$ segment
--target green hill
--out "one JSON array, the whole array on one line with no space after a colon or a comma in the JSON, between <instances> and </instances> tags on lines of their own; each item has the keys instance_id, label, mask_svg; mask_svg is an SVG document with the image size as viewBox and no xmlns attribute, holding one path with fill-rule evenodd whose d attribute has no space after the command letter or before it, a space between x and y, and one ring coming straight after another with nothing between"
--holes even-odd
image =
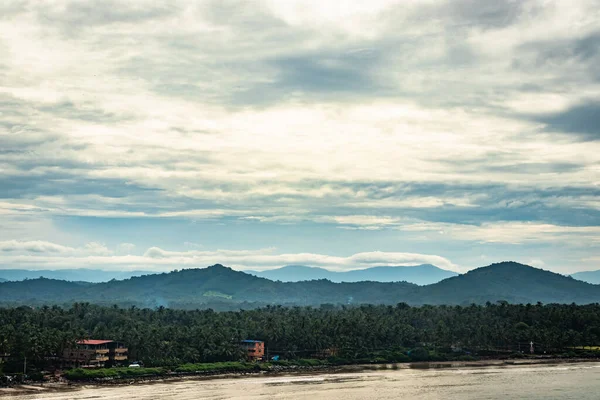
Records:
<instances>
[{"instance_id":1,"label":"green hill","mask_svg":"<svg viewBox=\"0 0 600 400\"><path fill-rule=\"evenodd\" d=\"M82 301L103 304L135 305L142 307L205 308L224 309L247 308L271 304L292 305L347 304L395 304L403 302L413 305L432 304L463 304L505 301L512 303L600 303L600 287L557 274L513 262L503 262L474 270L462 275L446 279L436 284L421 286L405 282L370 282L336 283L326 280L291 282L273 281L230 269L218 264L204 269L189 269L167 273L141 276L125 280L96 283L69 282L42 278L17 282L0 282L0 304L58 304Z\"/></svg>"},{"instance_id":2,"label":"green hill","mask_svg":"<svg viewBox=\"0 0 600 400\"><path fill-rule=\"evenodd\" d=\"M424 287L424 294L429 304L452 304L479 303L503 300L513 303L533 303L537 302L548 303L594 303L600 301L600 286L593 285L565 276L514 262L502 262L470 271L462 275L444 280L438 283Z\"/></svg>"}]
</instances>

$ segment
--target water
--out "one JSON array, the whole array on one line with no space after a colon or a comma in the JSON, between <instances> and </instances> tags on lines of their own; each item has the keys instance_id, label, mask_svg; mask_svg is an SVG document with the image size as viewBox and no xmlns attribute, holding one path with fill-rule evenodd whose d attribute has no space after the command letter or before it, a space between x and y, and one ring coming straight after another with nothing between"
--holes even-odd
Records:
<instances>
[{"instance_id":1,"label":"water","mask_svg":"<svg viewBox=\"0 0 600 400\"><path fill-rule=\"evenodd\" d=\"M58 392L8 397L17 400L45 399L54 400L81 399L97 400L196 399L341 399L345 400L384 399L420 399L424 400L453 399L469 400L502 399L572 399L583 400L600 398L600 363L581 363L577 364L430 369L412 369L386 370L325 374L247 377L205 380L191 380L113 387L90 387L71 392Z\"/></svg>"}]
</instances>

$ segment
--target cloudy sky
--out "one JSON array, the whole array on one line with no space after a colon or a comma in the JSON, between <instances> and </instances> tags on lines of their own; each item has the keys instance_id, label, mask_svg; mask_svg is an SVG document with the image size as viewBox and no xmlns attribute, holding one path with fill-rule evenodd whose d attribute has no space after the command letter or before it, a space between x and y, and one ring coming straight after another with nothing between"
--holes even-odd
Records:
<instances>
[{"instance_id":1,"label":"cloudy sky","mask_svg":"<svg viewBox=\"0 0 600 400\"><path fill-rule=\"evenodd\" d=\"M600 269L600 0L554 1L493 0L311 1L306 0L161 2L3 0L0 4L0 268L51 269L81 267L158 270L204 266L218 262L237 268L261 269L295 263L341 270L378 265L409 265L428 263L460 272L503 260L514 260L562 273Z\"/></svg>"}]
</instances>

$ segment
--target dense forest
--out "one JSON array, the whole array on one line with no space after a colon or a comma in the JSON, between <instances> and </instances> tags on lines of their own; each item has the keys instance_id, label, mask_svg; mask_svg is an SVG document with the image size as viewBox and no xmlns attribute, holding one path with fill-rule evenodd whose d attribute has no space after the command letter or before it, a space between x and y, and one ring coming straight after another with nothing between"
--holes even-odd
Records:
<instances>
[{"instance_id":1,"label":"dense forest","mask_svg":"<svg viewBox=\"0 0 600 400\"><path fill-rule=\"evenodd\" d=\"M78 303L67 309L56 306L36 308L26 307L0 308L0 354L10 355L3 368L21 370L25 356L31 368L44 368L53 362L51 358L79 339L87 338L119 340L128 346L130 359L142 360L147 366L159 366L237 360L243 357L238 343L243 339L264 340L270 355L279 355L283 358L311 357L327 349L337 349L337 356L350 360L359 360L386 352L388 361L403 361L411 349L418 353L420 348L447 354L453 346L479 355L487 352L529 350L529 342L534 341L537 353L558 353L575 346L600 344L600 305L560 305L556 304L514 305L501 302L467 306L432 306L412 307L403 303L392 306L322 306L317 308L301 307L288 308L279 306L235 312L216 312L212 310L193 310L120 308Z\"/></svg>"},{"instance_id":2,"label":"dense forest","mask_svg":"<svg viewBox=\"0 0 600 400\"><path fill-rule=\"evenodd\" d=\"M501 301L512 303L569 303L586 304L600 302L600 286L587 283L555 273L512 262L504 262L476 269L462 275L445 279L435 284L420 286L405 282L368 282L335 283L328 280L318 280L298 282L280 282L254 276L219 265L201 269L187 269L168 273L140 276L125 280L102 283L69 282L60 280L40 279L0 283L0 305L8 306L29 305L35 306L50 305L69 305L75 302L87 302L106 305L117 304L122 307L154 308L161 306L183 309L211 308L215 310L235 310L262 307L267 305L312 306L328 303L339 305L379 304L392 305L402 302L412 305L440 304L465 305Z\"/></svg>"}]
</instances>

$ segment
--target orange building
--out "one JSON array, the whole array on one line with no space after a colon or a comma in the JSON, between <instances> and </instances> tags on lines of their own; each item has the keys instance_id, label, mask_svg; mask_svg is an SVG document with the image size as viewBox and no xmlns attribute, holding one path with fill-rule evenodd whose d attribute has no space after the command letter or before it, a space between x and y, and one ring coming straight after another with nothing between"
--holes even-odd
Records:
<instances>
[{"instance_id":1,"label":"orange building","mask_svg":"<svg viewBox=\"0 0 600 400\"><path fill-rule=\"evenodd\" d=\"M263 341L253 340L243 340L241 343L241 347L245 350L248 358L252 360L259 360L263 358L265 354L265 346Z\"/></svg>"},{"instance_id":2,"label":"orange building","mask_svg":"<svg viewBox=\"0 0 600 400\"><path fill-rule=\"evenodd\" d=\"M110 340L82 340L77 342L75 348L65 349L63 353L63 363L69 366L80 367L101 367L125 363L128 358L128 349L121 343Z\"/></svg>"}]
</instances>

